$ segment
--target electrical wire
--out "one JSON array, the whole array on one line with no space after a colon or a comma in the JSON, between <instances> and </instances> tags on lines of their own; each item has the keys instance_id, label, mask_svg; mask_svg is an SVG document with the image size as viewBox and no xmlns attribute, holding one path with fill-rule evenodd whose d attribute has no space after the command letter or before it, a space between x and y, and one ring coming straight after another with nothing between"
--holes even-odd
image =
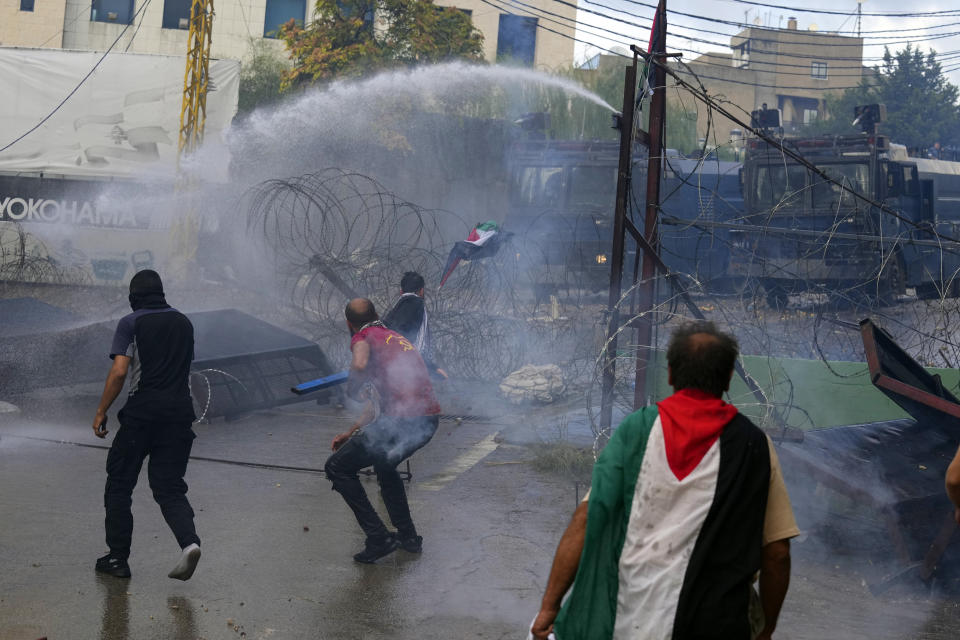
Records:
<instances>
[{"instance_id":1,"label":"electrical wire","mask_svg":"<svg viewBox=\"0 0 960 640\"><path fill-rule=\"evenodd\" d=\"M737 3L756 6L767 8L773 8L802 13L812 13L830 15L835 15L850 16L850 11L841 11L829 9L817 9L806 7L794 7L763 2L758 2L754 0L730 0ZM939 17L955 15L960 15L960 9L948 9L942 10L919 12L863 12L859 14L868 17Z\"/></svg>"},{"instance_id":2,"label":"electrical wire","mask_svg":"<svg viewBox=\"0 0 960 640\"><path fill-rule=\"evenodd\" d=\"M630 38L626 34L592 24L586 25L572 18L551 12L518 0L500 0L501 3L523 7L522 11L530 15L538 17L551 16L545 20L564 26L569 26L552 18L557 18L575 23L576 28L585 31L585 26L624 38L624 42ZM805 77L811 77L809 63L803 65L787 63L780 61L751 60L750 65L765 65L776 67L778 75ZM843 77L864 78L862 73L863 65L859 63L857 65L832 67L830 73L831 78ZM694 49L683 47L676 47L677 50L694 53L701 57L695 63L724 68L730 68L731 65L709 62L709 54L702 54ZM960 58L960 50L939 57L941 61ZM815 56L817 62L828 62L839 58L829 56L821 56L819 50ZM782 71L780 67L799 68L807 69L806 73ZM861 71L854 74L835 73L835 69L857 69ZM809 60L810 56L797 54L790 56ZM563 5L575 6L563 0L553 0ZM862 60L859 58L843 58L843 60ZM600 35L595 33L586 32L590 35ZM831 87L826 90L834 89Z\"/></svg>"},{"instance_id":3,"label":"electrical wire","mask_svg":"<svg viewBox=\"0 0 960 640\"><path fill-rule=\"evenodd\" d=\"M960 32L955 31L950 33L940 34L933 34L926 38L912 36L908 39L893 38L880 36L861 38L884 40L885 42L874 43L874 45L892 45L914 43L953 37L960 34ZM646 30L651 29L651 24L642 24L623 19L616 16L579 6L579 10L587 13ZM726 46L725 44L710 40L679 34L670 30L668 25L668 35L685 38L685 39L715 46ZM632 13L590 0L585 0L586 4L597 6L623 14L641 18L647 17L639 14ZM779 38L766 38L751 35L750 40L770 44L779 44L783 40ZM853 43L835 42L828 46L833 47L863 47L864 43ZM730 35L723 32L706 30L678 24L674 26L685 28L690 30L725 35ZM553 0L553 2L569 6L577 6L565 0ZM827 37L834 36L834 34L816 32L818 37ZM819 43L808 45L819 47L825 46ZM806 43L790 43L802 46ZM837 34L836 38L847 38ZM781 33L783 29L775 31Z\"/></svg>"},{"instance_id":4,"label":"electrical wire","mask_svg":"<svg viewBox=\"0 0 960 640\"><path fill-rule=\"evenodd\" d=\"M619 52L599 45L592 41L570 35L544 25L538 20L536 28L570 40L595 47L604 52L621 57L630 58ZM861 84L851 85L816 87L812 87L800 85L777 85L777 89L816 91L820 92L839 91L861 88ZM746 86L769 87L767 84L741 80L736 80L703 74L699 74L701 78L721 81L726 83ZM490 0L479 0L486 5L499 10L504 10L506 6L495 4ZM627 44L626 35L621 34L624 39L618 44ZM528 15L536 16L537 14L527 11ZM498 0L502 2L508 2L512 0ZM689 74L687 70L680 73ZM556 23L563 26L568 27L562 23Z\"/></svg>"}]
</instances>

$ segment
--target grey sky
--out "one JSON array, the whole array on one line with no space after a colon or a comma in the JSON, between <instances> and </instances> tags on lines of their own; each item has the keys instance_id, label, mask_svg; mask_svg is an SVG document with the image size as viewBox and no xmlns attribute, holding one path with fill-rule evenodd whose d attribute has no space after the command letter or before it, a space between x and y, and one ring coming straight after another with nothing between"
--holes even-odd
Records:
<instances>
[{"instance_id":1,"label":"grey sky","mask_svg":"<svg viewBox=\"0 0 960 640\"><path fill-rule=\"evenodd\" d=\"M788 16L796 16L801 30L812 28L821 31L856 32L857 0L772 0L772 4L849 12L848 15L832 15L750 5L730 0L668 0L669 48L681 51L688 60L707 51L729 51L729 36L739 31L736 26L706 21L678 14L679 12L740 23L747 22L775 28L786 28ZM893 51L904 48L908 42L927 50L933 48L952 83L960 86L960 35L943 36L947 34L960 34L960 5L951 0L916 0L912 2L901 0L864 0L861 33L865 37L864 64L876 65L883 54L884 42ZM657 0L580 0L577 37L597 46L576 43L576 58L579 63L600 51L600 47L622 47L631 41L647 46L649 27ZM885 17L868 15L875 13L930 12L951 10L954 14L931 17ZM619 17L622 21L611 20L589 13L587 9ZM541 20L542 24L568 34L568 29ZM714 33L692 30L687 27L718 32ZM910 30L892 34L888 30ZM686 36L695 40L688 40L678 36ZM621 21L639 24L634 26Z\"/></svg>"}]
</instances>

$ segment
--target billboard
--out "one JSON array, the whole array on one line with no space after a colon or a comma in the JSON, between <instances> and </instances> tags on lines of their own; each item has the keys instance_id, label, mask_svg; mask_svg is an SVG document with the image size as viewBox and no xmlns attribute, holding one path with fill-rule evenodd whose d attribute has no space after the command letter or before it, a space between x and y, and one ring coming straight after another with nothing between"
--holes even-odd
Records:
<instances>
[{"instance_id":1,"label":"billboard","mask_svg":"<svg viewBox=\"0 0 960 640\"><path fill-rule=\"evenodd\" d=\"M176 170L178 137L183 93L185 57L110 52L104 59L102 52L73 51L0 47L0 83L5 98L0 101L0 150L34 127L38 128L0 153L0 173L40 173L90 177L152 176L156 178L173 177ZM216 144L237 111L240 62L232 60L210 60L210 84L206 104L205 141Z\"/></svg>"},{"instance_id":2,"label":"billboard","mask_svg":"<svg viewBox=\"0 0 960 640\"><path fill-rule=\"evenodd\" d=\"M144 268L162 268L170 252L171 238L169 227L170 216L160 215L160 207L143 206L143 203L168 201L176 207L168 185L147 185L130 182L107 183L93 180L6 176L0 175L0 280L74 284L123 285L137 271Z\"/></svg>"},{"instance_id":3,"label":"billboard","mask_svg":"<svg viewBox=\"0 0 960 640\"><path fill-rule=\"evenodd\" d=\"M34 130L0 153L0 280L110 285L124 283L137 269L163 267L171 249L171 224L189 197L173 188L177 167L177 151L185 62L184 57L112 53L97 65L103 53L37 49L0 48L0 84L4 89L4 100L0 100L0 150L36 126ZM204 145L217 144L236 112L239 82L239 62L230 60L211 60ZM227 164L205 172L205 179L226 180Z\"/></svg>"}]
</instances>

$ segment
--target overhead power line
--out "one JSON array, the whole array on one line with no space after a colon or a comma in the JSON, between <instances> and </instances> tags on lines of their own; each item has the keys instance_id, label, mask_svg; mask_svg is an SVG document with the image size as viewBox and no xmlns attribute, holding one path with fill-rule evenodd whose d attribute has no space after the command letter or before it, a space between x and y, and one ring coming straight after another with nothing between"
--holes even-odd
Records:
<instances>
[{"instance_id":1,"label":"overhead power line","mask_svg":"<svg viewBox=\"0 0 960 640\"><path fill-rule=\"evenodd\" d=\"M671 9L670 14L674 16L678 15L712 23L723 24L736 27L741 29L745 26L742 21L734 21L691 13ZM625 3L652 9L656 9L658 5L640 0L621 0ZM955 12L946 16L960 16L960 10L954 10ZM757 27L754 25L745 25L753 28L759 28L768 29L765 27ZM849 15L841 12L841 15ZM774 6L772 5L762 5L765 6ZM917 17L925 17L923 16L914 16Z\"/></svg>"},{"instance_id":2,"label":"overhead power line","mask_svg":"<svg viewBox=\"0 0 960 640\"><path fill-rule=\"evenodd\" d=\"M577 29L592 36L608 39L617 44L628 45L636 40L633 36L597 25L579 22L575 19L540 8L519 0L496 0L498 4L486 3L497 9L509 11L515 10L571 30ZM839 91L860 87L859 83L855 85L815 87L782 85L775 86L782 89L801 89L815 91ZM833 67L829 77L836 78L840 77L849 78L866 79L862 73L835 73L835 69L861 69L862 65ZM702 77L746 86L770 86L763 83L752 82L748 80L734 80L701 74ZM809 69L809 64L801 65L753 60L750 64ZM595 43L575 38L566 34L538 25L542 29L563 37L594 46L599 46ZM727 69L731 66L704 60L696 60L695 64ZM809 73L778 71L777 76L811 77ZM678 50L693 53L699 56L705 55L695 50L677 46ZM960 50L952 53L946 59L960 58ZM832 58L817 56L816 61L831 61ZM614 36L592 33L585 27ZM554 0L563 4L569 4L562 0Z\"/></svg>"},{"instance_id":3,"label":"overhead power line","mask_svg":"<svg viewBox=\"0 0 960 640\"><path fill-rule=\"evenodd\" d=\"M795 7L767 3L750 0L731 0L737 3L768 8L781 9L794 12L849 16L851 11L841 11L830 9L819 9ZM861 16L880 17L930 17L953 16L960 15L960 9L948 9L924 12L862 12Z\"/></svg>"},{"instance_id":4,"label":"overhead power line","mask_svg":"<svg viewBox=\"0 0 960 640\"><path fill-rule=\"evenodd\" d=\"M913 43L939 39L960 35L960 30L946 33L903 35L898 39L891 36L860 36L864 40L883 40L887 42L869 43L873 45L886 44L890 45L901 44L909 41ZM706 21L717 21L743 30L747 29L765 31L772 33L782 33L784 29L774 29L752 25L745 25L741 23L716 19L695 14L682 14ZM647 16L603 4L594 0L581 0L582 3L600 7L621 14L648 20ZM713 29L706 29L675 22L670 25L674 27L699 32L730 37L737 35ZM945 24L902 30L903 34L919 31L926 31L960 25L960 21ZM601 13L579 6L580 11L601 16L613 20L621 20L612 15ZM768 43L780 43L780 39L751 36L752 41ZM833 36L843 38L854 38L833 32L814 32L818 36ZM577 6L566 0L553 0L557 2L568 6ZM668 35L690 38L669 30L668 25ZM837 43L843 46L860 46L855 43ZM635 25L648 29L651 25ZM802 34L802 31L796 31L795 34Z\"/></svg>"},{"instance_id":5,"label":"overhead power line","mask_svg":"<svg viewBox=\"0 0 960 640\"><path fill-rule=\"evenodd\" d=\"M787 85L777 85L725 78L700 73L696 75L702 78L724 82L729 84L758 87L771 87L786 90L800 90L820 92L841 91L860 88L862 84L818 87ZM529 16L539 18L558 25L566 29L575 28L557 20L545 17L525 8L532 6L517 0L485 0L480 1L499 11L517 10ZM630 57L590 40L583 39L544 25L538 18L537 28L569 40L593 47L603 52L620 57ZM616 44L627 46L637 40L634 36L611 30L591 24L586 26L615 35L615 38L594 33L588 34L609 40ZM535 9L541 13L570 21L570 18L541 9ZM730 67L697 60L696 64L707 64L724 68ZM784 75L797 75L808 78L807 74L780 73ZM576 27L583 31L583 23L577 23ZM689 74L690 72L681 69L678 73ZM698 55L704 55L699 52L686 49ZM960 51L950 53L960 57ZM944 72L953 71L952 67L942 71Z\"/></svg>"},{"instance_id":6,"label":"overhead power line","mask_svg":"<svg viewBox=\"0 0 960 640\"><path fill-rule=\"evenodd\" d=\"M579 22L574 18L549 11L519 0L498 0L502 4L508 4L519 9L529 15L543 19L565 27L571 27L563 21L573 23L574 27L593 36L609 38L609 36L589 32L586 27L625 39L621 44L628 44L633 40L630 35L594 24ZM750 60L751 68L755 69L757 64L777 68L778 75L811 78L809 61L805 64L795 64L776 61L755 60ZM862 64L830 66L830 78L855 78L860 79L864 77ZM696 64L725 68L731 68L729 64L723 64L707 60L697 59ZM678 50L695 54L699 56L708 55L687 47L674 47ZM960 57L960 50L948 56L940 57L940 61ZM834 58L817 56L815 61L822 62L832 62ZM789 71L781 71L782 67L807 70L805 72ZM836 70L845 70L855 69L858 73L837 73ZM570 4L562 0L554 0L565 5ZM803 59L809 60L808 56Z\"/></svg>"},{"instance_id":7,"label":"overhead power line","mask_svg":"<svg viewBox=\"0 0 960 640\"><path fill-rule=\"evenodd\" d=\"M960 36L960 31L932 35L924 38L913 37L906 39L884 38L884 42L871 43L872 46L886 45L891 46L938 40L951 37ZM580 6L578 10L610 20L643 29L649 30L652 26ZM677 33L668 27L667 34L687 40L720 47L729 47L729 43L716 41ZM588 4L598 6L627 15L644 19L645 16L621 10L589 0L584 0ZM862 49L865 45L861 42L830 42L828 47L854 47ZM821 42L789 42L793 46L807 46L822 49L825 45ZM765 38L751 36L749 40L771 44L779 44L783 40L772 38ZM576 7L577 5L566 0L552 0L566 6ZM795 57L807 57L801 54L784 54L780 55ZM726 33L713 31L712 33L732 37ZM840 39L851 40L856 40L842 36L835 36ZM641 1L631 3L645 5ZM818 33L817 36L831 35ZM681 25L674 25L683 28L688 28ZM804 34L798 30L796 34Z\"/></svg>"}]
</instances>

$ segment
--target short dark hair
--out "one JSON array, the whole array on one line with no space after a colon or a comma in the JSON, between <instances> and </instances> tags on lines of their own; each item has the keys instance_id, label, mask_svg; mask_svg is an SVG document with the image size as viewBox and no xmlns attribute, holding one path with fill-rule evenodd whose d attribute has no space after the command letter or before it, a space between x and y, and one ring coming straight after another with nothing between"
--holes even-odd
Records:
<instances>
[{"instance_id":1,"label":"short dark hair","mask_svg":"<svg viewBox=\"0 0 960 640\"><path fill-rule=\"evenodd\" d=\"M163 288L162 281L159 275L156 271L149 269L145 269L138 272L132 277L129 287L129 292L133 294L163 293Z\"/></svg>"},{"instance_id":2,"label":"short dark hair","mask_svg":"<svg viewBox=\"0 0 960 640\"><path fill-rule=\"evenodd\" d=\"M738 343L734 337L717 329L713 323L708 321L687 322L675 330L672 335L667 350L667 361L670 368L672 384L676 391L688 388L697 389L721 398L723 394L728 388L729 382L739 351Z\"/></svg>"},{"instance_id":3,"label":"short dark hair","mask_svg":"<svg viewBox=\"0 0 960 640\"><path fill-rule=\"evenodd\" d=\"M416 272L410 271L405 272L401 280L400 286L403 293L414 293L424 288L425 286L425 281L422 275Z\"/></svg>"},{"instance_id":4,"label":"short dark hair","mask_svg":"<svg viewBox=\"0 0 960 640\"><path fill-rule=\"evenodd\" d=\"M379 319L373 303L369 299L361 298L357 298L352 300L346 305L345 314L347 321L355 327L359 327Z\"/></svg>"}]
</instances>

